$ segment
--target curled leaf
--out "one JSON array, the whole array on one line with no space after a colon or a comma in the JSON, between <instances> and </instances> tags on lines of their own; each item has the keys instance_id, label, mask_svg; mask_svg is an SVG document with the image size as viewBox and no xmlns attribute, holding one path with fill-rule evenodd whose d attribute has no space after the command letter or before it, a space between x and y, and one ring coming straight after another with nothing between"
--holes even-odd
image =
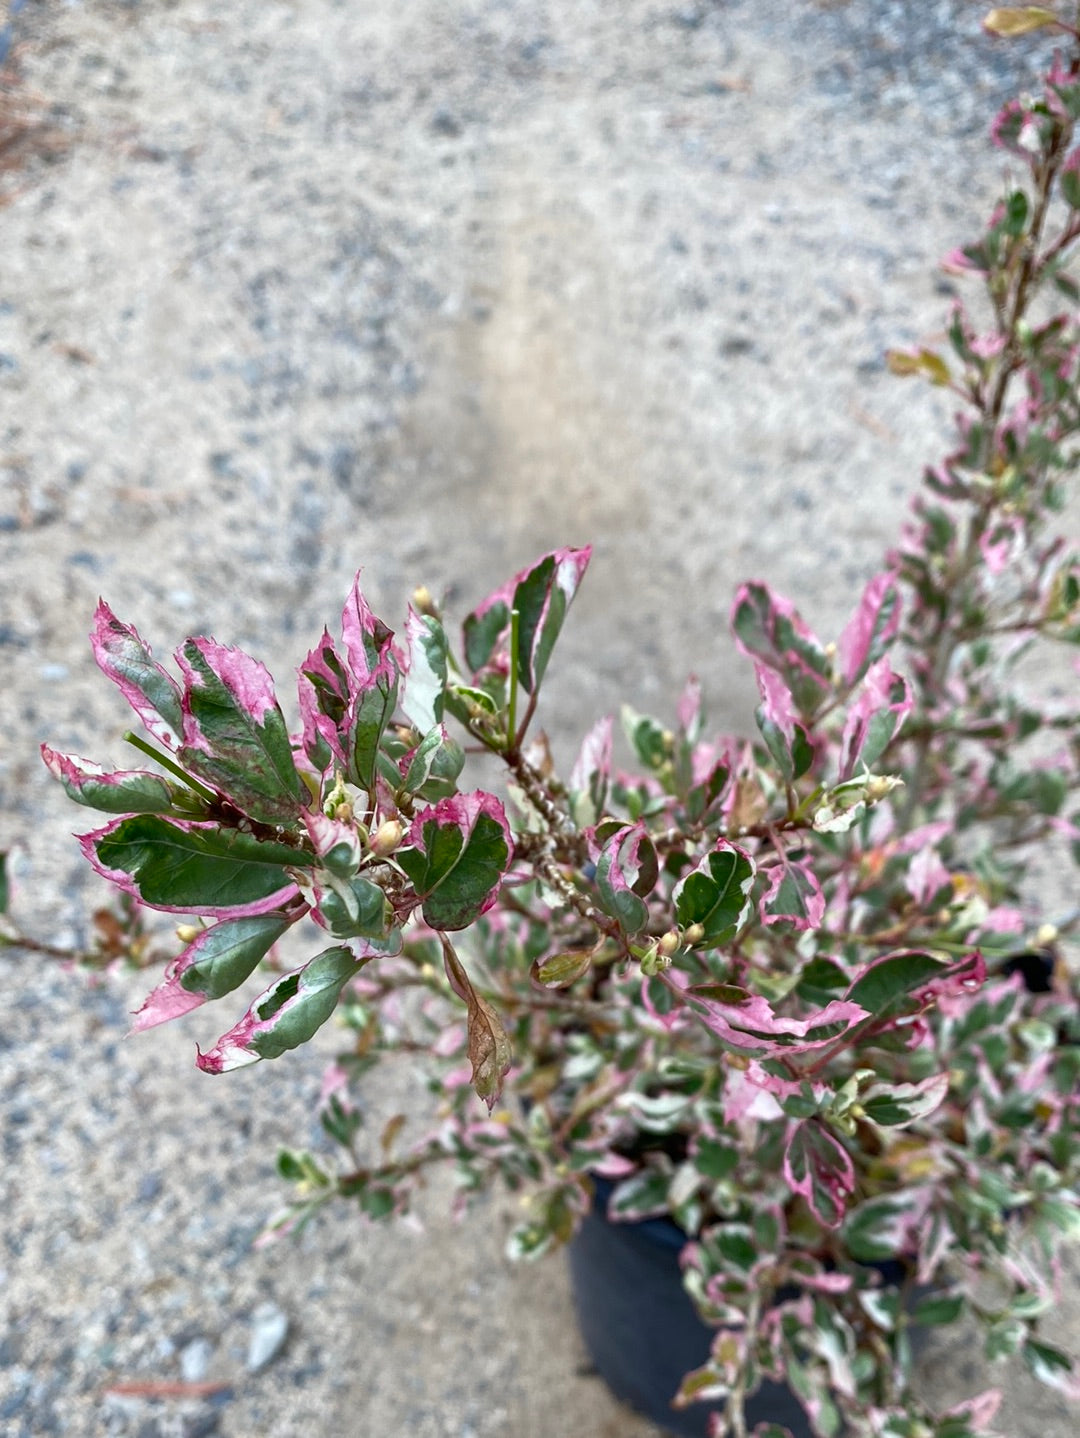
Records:
<instances>
[{"instance_id":1,"label":"curled leaf","mask_svg":"<svg viewBox=\"0 0 1080 1438\"><path fill-rule=\"evenodd\" d=\"M503 1079L512 1062L511 1046L499 1016L488 1002L476 993L466 972L448 939L443 936L442 943L446 976L454 992L465 1002L467 1010L468 1055L472 1068L472 1082L477 1095L486 1103L490 1113L501 1094Z\"/></svg>"}]
</instances>

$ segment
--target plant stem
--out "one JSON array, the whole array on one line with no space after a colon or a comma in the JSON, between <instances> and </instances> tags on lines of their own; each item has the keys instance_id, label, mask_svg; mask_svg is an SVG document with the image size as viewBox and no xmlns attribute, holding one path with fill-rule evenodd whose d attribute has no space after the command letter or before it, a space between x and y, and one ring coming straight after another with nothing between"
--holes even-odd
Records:
<instances>
[{"instance_id":1,"label":"plant stem","mask_svg":"<svg viewBox=\"0 0 1080 1438\"><path fill-rule=\"evenodd\" d=\"M519 630L520 617L518 609L513 608L510 617L510 687L507 730L508 754L516 753L518 741L516 722L518 691L518 651L520 635Z\"/></svg>"},{"instance_id":2,"label":"plant stem","mask_svg":"<svg viewBox=\"0 0 1080 1438\"><path fill-rule=\"evenodd\" d=\"M217 795L194 778L167 756L154 748L131 730L124 732L123 739L176 777L189 789L205 801L212 804L217 802Z\"/></svg>"}]
</instances>

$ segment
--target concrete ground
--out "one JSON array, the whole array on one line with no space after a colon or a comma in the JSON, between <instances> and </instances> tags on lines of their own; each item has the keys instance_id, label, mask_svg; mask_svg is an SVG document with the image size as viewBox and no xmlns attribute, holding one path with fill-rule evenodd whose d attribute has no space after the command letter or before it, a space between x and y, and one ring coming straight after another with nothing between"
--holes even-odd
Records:
<instances>
[{"instance_id":1,"label":"concrete ground","mask_svg":"<svg viewBox=\"0 0 1080 1438\"><path fill-rule=\"evenodd\" d=\"M30 0L15 19L23 88L64 141L0 185L0 848L16 846L19 921L42 941L78 944L101 893L69 837L81 819L39 764L39 742L120 764L126 713L94 667L85 637L98 593L164 654L189 633L210 633L262 656L287 692L289 671L335 614L357 566L376 611L395 626L417 581L449 593L458 613L547 547L593 541L596 557L554 664L541 718L564 760L591 719L625 699L663 714L687 669L700 672L718 728L748 723L752 677L734 658L725 619L736 582L765 576L833 636L896 531L922 467L947 442L948 411L933 395L886 375L883 350L939 331L949 299L936 259L975 231L1003 176L984 136L994 106L1022 80L1032 48L982 40L974 0L620 0L236 0L226 7L201 0ZM409 1438L644 1438L654 1430L619 1409L586 1371L560 1262L511 1270L502 1255L511 1201L498 1195L458 1227L447 1218L447 1184L432 1184L421 1235L336 1210L295 1244L250 1248L283 1193L272 1167L277 1145L315 1142L310 1116L332 1032L302 1054L215 1081L191 1062L241 1005L123 1040L147 978L119 975L94 984L40 956L1 953L0 1430L4 1435ZM1060 1399L1013 1370L988 1376L964 1337L926 1362L927 1387L953 1399L1001 1381L1009 1394L999 1425L1010 1438L1068 1438L1078 1426ZM419 1074L401 1071L372 1085L371 1120L427 1102ZM258 1308L288 1325L285 1347L255 1374L246 1359ZM142 1382L222 1382L216 1395L153 1400L113 1390ZM1059 1318L1065 1336L1080 1334L1075 1290Z\"/></svg>"}]
</instances>

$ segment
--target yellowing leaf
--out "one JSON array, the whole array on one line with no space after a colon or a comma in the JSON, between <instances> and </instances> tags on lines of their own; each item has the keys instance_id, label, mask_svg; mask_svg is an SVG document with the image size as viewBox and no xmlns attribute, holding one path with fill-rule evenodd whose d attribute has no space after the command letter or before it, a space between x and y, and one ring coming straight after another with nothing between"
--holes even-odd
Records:
<instances>
[{"instance_id":1,"label":"yellowing leaf","mask_svg":"<svg viewBox=\"0 0 1080 1438\"><path fill-rule=\"evenodd\" d=\"M924 348L917 351L889 350L886 354L886 364L891 373L900 376L923 374L935 385L944 386L949 384L951 376L945 361L932 351Z\"/></svg>"},{"instance_id":2,"label":"yellowing leaf","mask_svg":"<svg viewBox=\"0 0 1080 1438\"><path fill-rule=\"evenodd\" d=\"M984 20L983 25L988 32L1000 37L1009 38L1029 33L1046 26L1058 23L1058 16L1052 11L1044 7L1031 6L1021 7L998 7L991 10Z\"/></svg>"}]
</instances>

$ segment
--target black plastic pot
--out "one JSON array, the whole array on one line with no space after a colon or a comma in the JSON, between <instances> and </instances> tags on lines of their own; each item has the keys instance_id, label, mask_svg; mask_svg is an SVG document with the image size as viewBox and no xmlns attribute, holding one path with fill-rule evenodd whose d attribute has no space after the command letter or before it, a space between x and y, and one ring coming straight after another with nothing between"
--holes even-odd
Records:
<instances>
[{"instance_id":1,"label":"black plastic pot","mask_svg":"<svg viewBox=\"0 0 1080 1438\"><path fill-rule=\"evenodd\" d=\"M568 1250L575 1307L582 1336L594 1366L616 1397L678 1438L707 1438L709 1417L719 1406L697 1402L684 1410L671 1408L671 1401L687 1371L702 1365L708 1357L714 1332L703 1324L682 1284L678 1256L688 1239L670 1219L658 1218L629 1223L609 1221L606 1215L613 1184L596 1177L594 1205ZM767 1420L788 1427L795 1438L813 1438L802 1406L787 1387L766 1382L746 1404L748 1427Z\"/></svg>"}]
</instances>

